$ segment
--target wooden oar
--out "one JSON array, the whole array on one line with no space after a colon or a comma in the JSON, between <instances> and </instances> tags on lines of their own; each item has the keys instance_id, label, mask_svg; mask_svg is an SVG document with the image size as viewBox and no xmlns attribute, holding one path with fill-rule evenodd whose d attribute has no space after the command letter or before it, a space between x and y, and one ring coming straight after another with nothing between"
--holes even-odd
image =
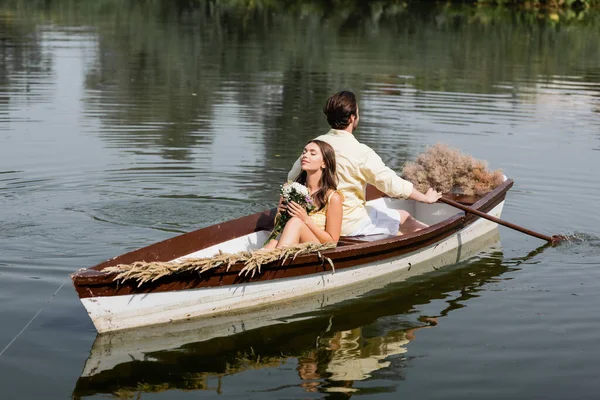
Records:
<instances>
[{"instance_id":1,"label":"wooden oar","mask_svg":"<svg viewBox=\"0 0 600 400\"><path fill-rule=\"evenodd\" d=\"M443 197L438 200L439 201L462 210L468 213L470 213L499 224L521 232L538 238L547 241L553 245L557 244L561 241L565 239L565 237L560 235L547 236L537 232L532 231L509 222L502 220L498 218L472 208L465 206L459 203L449 199Z\"/></svg>"}]
</instances>

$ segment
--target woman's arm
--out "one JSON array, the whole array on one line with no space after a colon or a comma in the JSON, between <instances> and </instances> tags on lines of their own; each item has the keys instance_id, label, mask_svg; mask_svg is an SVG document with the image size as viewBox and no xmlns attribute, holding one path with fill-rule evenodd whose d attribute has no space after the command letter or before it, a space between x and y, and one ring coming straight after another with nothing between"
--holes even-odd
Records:
<instances>
[{"instance_id":1,"label":"woman's arm","mask_svg":"<svg viewBox=\"0 0 600 400\"><path fill-rule=\"evenodd\" d=\"M306 210L301 206L294 202L288 203L288 209L291 215L300 218L306 225L319 241L321 243L337 243L341 232L342 214L342 200L340 195L337 193L332 194L328 206L326 216L326 225L325 230L319 228L306 212Z\"/></svg>"},{"instance_id":2,"label":"woman's arm","mask_svg":"<svg viewBox=\"0 0 600 400\"><path fill-rule=\"evenodd\" d=\"M343 199L339 192L335 192L331 196L329 202L326 215L326 225L325 229L326 233L330 236L329 242L337 243L339 239L341 231L343 213L342 209ZM326 242L321 241L322 244Z\"/></svg>"}]
</instances>

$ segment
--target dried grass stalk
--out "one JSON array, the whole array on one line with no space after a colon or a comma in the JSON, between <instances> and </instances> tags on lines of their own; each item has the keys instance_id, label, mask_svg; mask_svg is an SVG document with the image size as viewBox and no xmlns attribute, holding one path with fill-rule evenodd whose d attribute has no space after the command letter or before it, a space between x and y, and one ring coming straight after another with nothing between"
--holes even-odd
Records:
<instances>
[{"instance_id":1,"label":"dried grass stalk","mask_svg":"<svg viewBox=\"0 0 600 400\"><path fill-rule=\"evenodd\" d=\"M502 170L489 171L486 162L465 154L444 144L439 143L426 149L424 153L420 154L414 162L407 162L402 171L401 176L414 184L415 188L422 192L431 187L440 192L462 194L469 196L482 196L492 190L503 182L504 178Z\"/></svg>"},{"instance_id":2,"label":"dried grass stalk","mask_svg":"<svg viewBox=\"0 0 600 400\"><path fill-rule=\"evenodd\" d=\"M239 271L239 276L249 276L254 277L257 272L261 273L261 266L281 261L281 266L289 259L293 260L300 255L316 252L323 261L327 261L333 268L333 262L328 258L322 256L320 252L336 247L333 243L324 244L305 243L281 249L261 249L253 251L243 251L233 254L219 252L216 256L205 258L191 258L180 261L160 262L148 262L140 261L129 264L121 264L103 269L103 272L119 274L114 278L114 281L124 282L131 279L137 281L139 287L145 283L155 281L166 276L187 272L197 272L201 274L212 269L225 266L227 271L233 265L239 262L244 262L244 267Z\"/></svg>"}]
</instances>

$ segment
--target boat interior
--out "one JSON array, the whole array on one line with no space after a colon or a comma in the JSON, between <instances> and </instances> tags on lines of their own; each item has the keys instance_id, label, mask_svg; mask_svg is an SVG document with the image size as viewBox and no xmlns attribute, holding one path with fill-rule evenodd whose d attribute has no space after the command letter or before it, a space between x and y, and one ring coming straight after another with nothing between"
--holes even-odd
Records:
<instances>
[{"instance_id":1,"label":"boat interior","mask_svg":"<svg viewBox=\"0 0 600 400\"><path fill-rule=\"evenodd\" d=\"M405 199L395 199L387 197L379 197L367 202L367 204L381 209L407 210L414 217L418 220L430 226L441 222L457 214L463 212L444 203L427 204ZM226 253L234 253L242 251L251 251L260 249L270 234L270 230L258 230L258 231L237 237L205 248L175 259L174 261L181 261L185 259L211 257L221 252ZM337 247L352 245L367 242L390 238L392 236L379 234L365 236L341 237ZM471 203L471 201L463 201L463 203Z\"/></svg>"}]
</instances>

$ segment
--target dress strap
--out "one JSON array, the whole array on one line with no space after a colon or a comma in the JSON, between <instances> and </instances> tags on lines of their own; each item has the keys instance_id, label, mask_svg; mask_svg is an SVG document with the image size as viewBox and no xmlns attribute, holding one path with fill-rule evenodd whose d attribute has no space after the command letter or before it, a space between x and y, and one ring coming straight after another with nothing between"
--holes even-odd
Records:
<instances>
[{"instance_id":1,"label":"dress strap","mask_svg":"<svg viewBox=\"0 0 600 400\"><path fill-rule=\"evenodd\" d=\"M343 202L344 197L342 193L338 190L335 190L331 192L327 199L327 203L328 205L331 198L334 195L332 194L338 193L342 199Z\"/></svg>"}]
</instances>

